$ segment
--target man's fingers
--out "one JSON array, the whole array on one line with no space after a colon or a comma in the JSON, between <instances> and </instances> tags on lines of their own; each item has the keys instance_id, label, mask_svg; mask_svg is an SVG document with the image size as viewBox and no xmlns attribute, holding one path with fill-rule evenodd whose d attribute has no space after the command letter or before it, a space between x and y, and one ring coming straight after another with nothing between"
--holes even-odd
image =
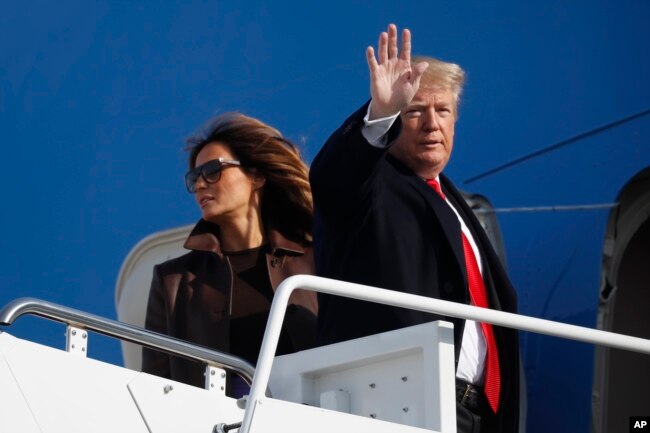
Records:
<instances>
[{"instance_id":1,"label":"man's fingers","mask_svg":"<svg viewBox=\"0 0 650 433\"><path fill-rule=\"evenodd\" d=\"M375 72L378 67L378 64L375 57L374 50L372 46L368 46L366 50L366 57L369 69L371 76L374 75Z\"/></svg>"},{"instance_id":2,"label":"man's fingers","mask_svg":"<svg viewBox=\"0 0 650 433\"><path fill-rule=\"evenodd\" d=\"M392 59L397 57L398 48L397 35L397 27L393 24L388 25L388 59Z\"/></svg>"},{"instance_id":3,"label":"man's fingers","mask_svg":"<svg viewBox=\"0 0 650 433\"><path fill-rule=\"evenodd\" d=\"M429 65L427 62L422 62L412 67L411 80L410 80L413 85L416 89L420 87L419 86L420 80L424 72L425 72Z\"/></svg>"},{"instance_id":4,"label":"man's fingers","mask_svg":"<svg viewBox=\"0 0 650 433\"><path fill-rule=\"evenodd\" d=\"M409 29L404 29L402 33L402 44L400 56L400 59L409 63L410 65L411 51L411 35Z\"/></svg>"},{"instance_id":5,"label":"man's fingers","mask_svg":"<svg viewBox=\"0 0 650 433\"><path fill-rule=\"evenodd\" d=\"M429 66L430 65L426 62L421 62L416 65L412 69L417 76L421 76L426 70Z\"/></svg>"},{"instance_id":6,"label":"man's fingers","mask_svg":"<svg viewBox=\"0 0 650 433\"><path fill-rule=\"evenodd\" d=\"M386 32L382 32L379 37L378 50L379 64L385 64L388 60L388 36Z\"/></svg>"}]
</instances>

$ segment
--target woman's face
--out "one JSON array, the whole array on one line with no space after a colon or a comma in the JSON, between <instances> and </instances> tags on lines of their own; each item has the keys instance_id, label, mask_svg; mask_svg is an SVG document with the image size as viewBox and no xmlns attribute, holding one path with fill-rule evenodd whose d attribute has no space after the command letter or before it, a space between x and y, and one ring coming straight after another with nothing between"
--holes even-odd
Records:
<instances>
[{"instance_id":1,"label":"woman's face","mask_svg":"<svg viewBox=\"0 0 650 433\"><path fill-rule=\"evenodd\" d=\"M196 182L195 198L200 208L204 220L219 224L226 222L233 222L246 217L259 210L260 202L259 192L265 182L263 178L247 173L239 166L225 164L222 169L221 176L216 183L207 183L200 175ZM228 146L220 142L214 142L205 146L197 155L195 168L209 161L220 158L232 160L236 160Z\"/></svg>"}]
</instances>

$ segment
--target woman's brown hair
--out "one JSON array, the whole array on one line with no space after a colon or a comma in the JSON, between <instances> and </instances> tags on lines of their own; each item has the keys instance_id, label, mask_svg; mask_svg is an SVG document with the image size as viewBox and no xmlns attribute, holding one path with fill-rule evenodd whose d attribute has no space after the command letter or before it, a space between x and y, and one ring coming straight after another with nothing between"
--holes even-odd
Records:
<instances>
[{"instance_id":1,"label":"woman's brown hair","mask_svg":"<svg viewBox=\"0 0 650 433\"><path fill-rule=\"evenodd\" d=\"M263 188L261 205L262 221L266 229L276 229L289 239L305 244L312 243L312 225L313 207L312 196L308 176L308 167L302 159L298 147L286 139L279 131L257 119L238 113L224 113L211 120L202 134L187 139L187 149L189 153L189 168L194 169L198 153L207 145L216 142L226 145L240 162L243 169L263 176L266 181Z\"/></svg>"}]
</instances>

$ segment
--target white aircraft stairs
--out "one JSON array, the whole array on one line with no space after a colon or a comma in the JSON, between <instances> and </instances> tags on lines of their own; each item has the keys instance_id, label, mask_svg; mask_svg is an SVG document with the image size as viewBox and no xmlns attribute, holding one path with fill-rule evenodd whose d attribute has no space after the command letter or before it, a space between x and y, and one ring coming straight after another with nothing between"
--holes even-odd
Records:
<instances>
[{"instance_id":1,"label":"white aircraft stairs","mask_svg":"<svg viewBox=\"0 0 650 433\"><path fill-rule=\"evenodd\" d=\"M256 368L239 358L197 346L134 326L31 298L16 299L0 310L0 324L8 327L22 315L35 315L67 324L66 351L15 338L0 329L0 432L42 433L61 432L173 432L224 433L356 432L391 433L429 432L452 433L456 432L453 328L449 322L434 322L274 358L288 297L295 288L299 288L479 321L601 345L650 354L650 340L596 330L312 276L298 275L286 279L276 291ZM89 331L95 332L202 362L206 365L206 383L203 389L91 359L86 357ZM226 370L238 374L251 385L250 394L240 401L226 396L224 391Z\"/></svg>"}]
</instances>

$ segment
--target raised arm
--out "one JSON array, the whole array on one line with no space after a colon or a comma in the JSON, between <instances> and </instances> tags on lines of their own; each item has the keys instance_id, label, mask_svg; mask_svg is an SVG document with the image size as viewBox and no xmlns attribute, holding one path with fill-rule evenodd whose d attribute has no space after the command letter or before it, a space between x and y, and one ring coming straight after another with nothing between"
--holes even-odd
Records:
<instances>
[{"instance_id":1,"label":"raised arm","mask_svg":"<svg viewBox=\"0 0 650 433\"><path fill-rule=\"evenodd\" d=\"M387 148L371 145L361 131L366 127L364 118L369 108L366 104L346 120L330 137L312 163L310 173L310 179L315 206L320 214L332 222L349 223L355 215L361 215L368 204L367 198L372 196L373 183L371 179ZM411 33L407 30L403 30L401 52L398 49L397 27L391 23L386 31L379 35L378 60L372 47L367 47L366 54L369 69L371 96L370 120L396 115L412 100L419 87L420 79L428 66L426 62L411 67ZM401 124L398 119L385 133L385 143L389 144L399 135Z\"/></svg>"},{"instance_id":2,"label":"raised arm","mask_svg":"<svg viewBox=\"0 0 650 433\"><path fill-rule=\"evenodd\" d=\"M373 47L369 46L366 50L366 57L369 69L371 100L370 120L391 116L399 112L410 103L418 89L422 75L428 66L426 62L411 66L411 35L408 29L402 30L402 39L401 50L398 51L397 27L393 24L389 24L387 32L382 32L379 37L377 59Z\"/></svg>"}]
</instances>

